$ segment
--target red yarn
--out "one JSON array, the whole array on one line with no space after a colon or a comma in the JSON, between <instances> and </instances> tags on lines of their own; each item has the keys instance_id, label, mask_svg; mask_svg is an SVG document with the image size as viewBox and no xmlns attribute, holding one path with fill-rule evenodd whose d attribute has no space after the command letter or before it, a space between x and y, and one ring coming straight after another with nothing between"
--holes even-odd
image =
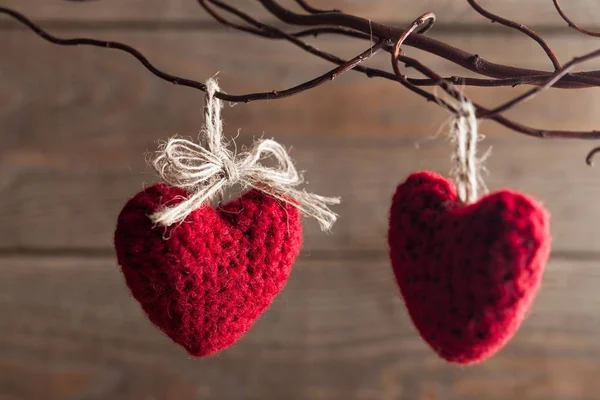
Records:
<instances>
[{"instance_id":1,"label":"red yarn","mask_svg":"<svg viewBox=\"0 0 600 400\"><path fill-rule=\"evenodd\" d=\"M247 332L285 285L301 246L302 230L299 212L295 207L278 201L256 190L250 191L240 198L217 209L206 206L192 212L183 223L166 228L154 226L148 216L165 205L173 205L188 194L184 191L164 184L156 184L139 193L127 203L119 216L115 236L117 258L133 297L140 303L148 318L174 341L184 347L191 355L199 357L214 353L231 345Z\"/></svg>"},{"instance_id":2,"label":"red yarn","mask_svg":"<svg viewBox=\"0 0 600 400\"><path fill-rule=\"evenodd\" d=\"M410 176L405 183L399 185L392 202L388 240L393 270L410 316L423 339L443 358L451 362L466 364L481 361L493 355L514 335L528 310L539 287L544 267L550 252L549 214L534 200L516 192L502 191L489 195L472 205L463 205L458 198L453 183L432 172L420 172Z\"/></svg>"}]
</instances>

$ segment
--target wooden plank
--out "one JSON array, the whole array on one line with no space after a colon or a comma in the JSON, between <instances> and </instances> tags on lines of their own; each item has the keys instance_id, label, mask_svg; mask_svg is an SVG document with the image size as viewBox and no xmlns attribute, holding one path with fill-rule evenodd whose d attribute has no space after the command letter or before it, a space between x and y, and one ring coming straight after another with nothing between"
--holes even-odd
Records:
<instances>
[{"instance_id":1,"label":"wooden plank","mask_svg":"<svg viewBox=\"0 0 600 400\"><path fill-rule=\"evenodd\" d=\"M110 250L115 218L126 199L154 179L144 164L143 153L156 148L156 141L172 134L195 135L201 124L202 93L159 81L126 56L98 49L63 49L44 43L32 35L10 32L0 38L10 56L0 59L0 130L4 140L0 153L0 213L3 223L0 232L0 248L5 250L67 248ZM299 168L307 170L308 189L326 195L341 195L344 203L336 209L342 216L332 236L322 236L314 223L307 223L305 252L379 251L385 248L386 214L394 187L412 171L425 168L447 173L451 146L442 138L430 140L448 116L434 105L427 104L393 84L351 73L318 89L284 100L240 105L225 110L226 127L231 134L242 128L239 144L250 144L253 135L274 136L291 149ZM525 138L487 122L481 126L495 150L488 164L491 174L487 181L491 190L509 186L539 196L553 212L554 247L559 251L595 251L598 240L596 199L598 195L597 172L584 166L583 158L592 143L574 142L548 142ZM220 78L226 92L286 88L325 71L328 65L305 58L299 51L270 42L232 34L206 33L111 33L143 49L156 63L175 73L203 80L221 68ZM600 124L600 115L596 114L600 99L595 91L554 91L547 93L510 114L518 120L548 128L592 129ZM498 53L521 59L526 67L543 67L547 61L519 36L500 38L456 35L453 40L463 40L474 49L498 48ZM479 101L493 106L515 94L513 89L471 91ZM555 41L557 47L575 55L594 46L594 39L575 42L559 37ZM431 59L433 68L452 73L457 69ZM357 52L356 46L338 46L341 53ZM324 48L339 45L335 40L325 41ZM264 61L257 58L258 49L266 50ZM236 48L224 54L219 48Z\"/></svg>"},{"instance_id":2,"label":"wooden plank","mask_svg":"<svg viewBox=\"0 0 600 400\"><path fill-rule=\"evenodd\" d=\"M58 0L5 0L3 5L17 9L38 20L105 21L185 21L187 25L202 26L207 22L214 26L213 20L194 1L180 0L131 0L124 2L117 0L104 0L100 3L90 2L86 4L71 3ZM481 25L486 27L491 26L488 21L472 10L466 1L448 0L425 0L417 2L408 0L372 0L368 2L349 0L321 0L310 2L315 6L325 9L339 8L345 12L380 21L397 24L406 24L425 12L433 11L437 14L439 23L445 25ZM492 0L480 0L480 4L496 14L513 19L521 23L549 27L566 27L566 23L559 17L551 1L541 0L530 0L526 2L515 0L508 0L500 2ZM574 21L582 25L599 26L600 20L597 16L600 10L599 6L590 0L574 2L564 2L564 9ZM256 0L236 0L233 4L257 17L269 20L275 20ZM281 0L280 4L288 6L295 10L300 10L293 0Z\"/></svg>"},{"instance_id":3,"label":"wooden plank","mask_svg":"<svg viewBox=\"0 0 600 400\"><path fill-rule=\"evenodd\" d=\"M543 288L528 318L513 340L496 356L480 366L461 368L440 361L420 339L409 321L397 292L387 260L383 258L323 260L303 257L298 263L285 290L247 336L233 347L210 359L193 360L149 324L135 302L129 298L121 276L111 258L82 259L76 258L2 258L0 270L0 368L1 374L0 398L39 399L31 388L30 377L35 374L46 378L35 382L47 400L64 399L53 387L64 387L73 398L152 399L260 399L269 398L304 399L352 399L441 398L449 400L502 399L517 397L524 400L595 399L600 393L597 376L600 324L597 262L551 261L545 275ZM78 371L79 380L57 371Z\"/></svg>"},{"instance_id":4,"label":"wooden plank","mask_svg":"<svg viewBox=\"0 0 600 400\"><path fill-rule=\"evenodd\" d=\"M144 167L143 147L137 149L85 150L65 161L63 153L48 150L16 152L6 159L3 174L7 179L0 198L0 217L2 221L0 249L50 249L55 248L110 249L116 217L127 199L147 184L154 181L154 176ZM307 169L308 190L325 195L341 196L344 203L334 208L341 216L331 235L323 235L313 221L306 221L304 252L331 251L342 254L347 251L381 251L385 249L388 209L395 186L415 170L429 169L442 173L449 171L451 146L447 143L425 144L420 148L394 143L372 145L358 142L340 145L332 140L323 140L320 145L297 143L291 139L284 143L293 145L292 155L300 168ZM518 145L496 144L487 165L492 174L485 179L492 191L506 187L523 191L539 198L552 213L553 250L558 251L596 251L600 233L597 227L600 216L596 200L600 194L596 170L585 166L583 158L588 147L585 143L536 142L532 140ZM34 165L18 165L33 159Z\"/></svg>"},{"instance_id":5,"label":"wooden plank","mask_svg":"<svg viewBox=\"0 0 600 400\"><path fill-rule=\"evenodd\" d=\"M29 362L24 363L2 358L0 362L0 398L4 400L35 399L65 399L76 398L78 394L92 386L99 381L98 371L91 368L83 369L71 368L55 365L56 369L50 369L42 363Z\"/></svg>"},{"instance_id":6,"label":"wooden plank","mask_svg":"<svg viewBox=\"0 0 600 400\"><path fill-rule=\"evenodd\" d=\"M152 75L128 55L99 48L63 48L46 43L31 33L5 31L0 38L2 45L11 56L0 59L1 131L14 133L5 135L3 146L23 145L71 147L80 145L111 146L153 141L173 133L189 133L197 130L201 121L202 93L162 81ZM434 104L428 104L397 84L380 79L368 79L362 74L348 73L318 88L287 99L238 105L227 110L227 122L232 131L242 127L242 133L297 136L334 135L347 137L423 138L424 134L436 131L449 115ZM329 63L311 57L291 45L242 35L237 33L158 33L104 32L101 37L121 40L138 48L154 63L169 73L203 81L217 73L224 91L237 94L285 89L320 75L333 68ZM515 119L539 127L553 129L592 129L600 124L597 112L599 97L594 90L573 91L553 90L510 113ZM494 37L457 34L448 36L448 41L496 62L501 61L529 68L548 69L551 65L536 44L520 36ZM551 42L565 61L596 48L597 40L590 38L573 41L571 36L558 36ZM349 58L365 50L365 44L324 37L316 42L322 48ZM519 93L521 89L468 89L476 100L493 107ZM419 57L434 70L450 75L465 72L454 65L408 48L408 54ZM514 138L518 136L491 124L487 134ZM390 70L388 57L381 54L370 64ZM586 65L600 68L600 60ZM85 30L73 35L88 35Z\"/></svg>"}]
</instances>

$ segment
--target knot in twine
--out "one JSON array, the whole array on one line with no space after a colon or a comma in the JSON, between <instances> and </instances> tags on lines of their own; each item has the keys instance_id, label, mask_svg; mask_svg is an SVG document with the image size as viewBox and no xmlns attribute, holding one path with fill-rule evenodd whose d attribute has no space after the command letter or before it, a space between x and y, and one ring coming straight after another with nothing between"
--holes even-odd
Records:
<instances>
[{"instance_id":1,"label":"knot in twine","mask_svg":"<svg viewBox=\"0 0 600 400\"><path fill-rule=\"evenodd\" d=\"M478 191L479 187L483 188L484 192L487 192L487 188L481 174L482 170L485 170L484 162L488 157L491 151L491 148L480 158L477 157L477 143L483 137L478 134L478 121L476 115L476 110L473 104L460 93L459 99L452 98L445 99L450 111L453 115L450 125L450 137L456 146L452 158L453 166L450 173L456 184L458 196L462 202L468 204L476 202L478 198Z\"/></svg>"},{"instance_id":2,"label":"knot in twine","mask_svg":"<svg viewBox=\"0 0 600 400\"><path fill-rule=\"evenodd\" d=\"M150 216L153 223L166 226L181 222L192 212L222 193L225 189L239 183L244 189L251 188L259 190L272 197L292 205L305 215L316 219L323 230L329 230L338 217L327 206L340 203L340 199L320 196L296 188L303 180L283 146L273 140L268 139L257 141L250 150L237 154L231 151L223 137L223 123L221 118L222 102L214 96L219 89L215 80L211 79L206 82L207 90L205 112L205 125L200 133L200 144L186 139L174 137L161 145L152 163L159 176L167 183L190 192L190 196L176 205L163 208ZM276 162L276 167L266 167L259 162L271 156Z\"/></svg>"}]
</instances>

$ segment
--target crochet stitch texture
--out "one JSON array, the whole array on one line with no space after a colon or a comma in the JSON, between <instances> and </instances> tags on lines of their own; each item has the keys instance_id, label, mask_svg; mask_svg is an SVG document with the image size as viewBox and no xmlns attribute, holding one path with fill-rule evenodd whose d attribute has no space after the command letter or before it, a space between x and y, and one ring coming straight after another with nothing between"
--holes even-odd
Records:
<instances>
[{"instance_id":1,"label":"crochet stitch texture","mask_svg":"<svg viewBox=\"0 0 600 400\"><path fill-rule=\"evenodd\" d=\"M119 216L114 239L117 258L132 296L138 301L150 320L174 341L185 348L193 356L202 357L219 351L233 344L248 331L285 285L302 244L302 229L299 211L294 206L276 200L256 190L249 191L238 199L215 209L209 206L204 206L194 211L180 224L175 224L166 228L153 225L148 216L163 206L176 204L189 194L183 190L159 182L134 196L125 206Z\"/></svg>"},{"instance_id":2,"label":"crochet stitch texture","mask_svg":"<svg viewBox=\"0 0 600 400\"><path fill-rule=\"evenodd\" d=\"M482 361L495 353L514 335L530 307L541 282L542 273L550 253L549 213L532 199L519 193L504 190L489 195L470 205L463 205L458 198L454 185L442 176L429 172L420 172L411 175L406 181L398 186L391 207L388 239L393 270L409 315L423 339L443 358L451 362L466 364Z\"/></svg>"}]
</instances>

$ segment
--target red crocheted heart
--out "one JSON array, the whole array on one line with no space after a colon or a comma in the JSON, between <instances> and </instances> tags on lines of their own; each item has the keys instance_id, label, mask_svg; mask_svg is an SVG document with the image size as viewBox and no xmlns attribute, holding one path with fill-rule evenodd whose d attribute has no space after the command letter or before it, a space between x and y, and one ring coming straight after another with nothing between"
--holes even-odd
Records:
<instances>
[{"instance_id":1,"label":"red crocheted heart","mask_svg":"<svg viewBox=\"0 0 600 400\"><path fill-rule=\"evenodd\" d=\"M119 216L115 236L115 245L118 261L133 296L141 305L150 320L174 341L184 347L191 355L200 357L222 350L237 341L255 322L285 285L301 246L302 230L299 212L295 207L278 201L258 191L250 191L238 199L217 209L206 206L192 212L183 223L166 228L153 226L148 216L165 205L174 205L188 194L184 191L164 184L156 184L139 193L127 203Z\"/></svg>"},{"instance_id":2,"label":"red crocheted heart","mask_svg":"<svg viewBox=\"0 0 600 400\"><path fill-rule=\"evenodd\" d=\"M412 174L406 182L398 186L392 203L388 239L393 270L410 316L423 339L443 358L452 362L466 364L484 360L500 349L515 333L529 308L540 285L543 270L550 251L549 214L532 199L516 192L502 191L486 196L474 204L465 206L459 201L453 183L431 171Z\"/></svg>"}]
</instances>

